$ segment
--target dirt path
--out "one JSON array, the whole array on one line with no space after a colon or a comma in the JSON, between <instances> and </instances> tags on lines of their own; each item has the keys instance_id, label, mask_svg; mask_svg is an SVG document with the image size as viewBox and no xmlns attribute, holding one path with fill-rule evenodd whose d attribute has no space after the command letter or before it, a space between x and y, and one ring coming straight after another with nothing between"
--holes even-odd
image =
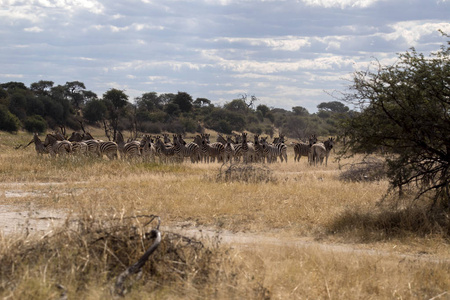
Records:
<instances>
[{"instance_id":1,"label":"dirt path","mask_svg":"<svg viewBox=\"0 0 450 300\"><path fill-rule=\"evenodd\" d=\"M427 261L436 263L443 262L450 262L450 257L439 257L426 253L418 253L406 254L393 251L389 251L369 249L357 244L342 244L318 241L310 237L301 237L283 236L274 232L263 234L259 233L239 232L233 232L222 229L218 230L208 227L196 227L191 224L187 223L174 226L161 226L161 232L172 232L194 238L203 239L211 239L218 238L221 245L225 245L238 249L250 249L263 246L280 247L292 247L308 249L315 249L319 251L328 252L343 253L351 255L367 255L383 257L397 257L401 259ZM0 231L6 234L17 232L37 233L44 234L51 232L54 227L62 223L65 219L65 213L57 210L38 210L30 206L10 205L0 205Z\"/></svg>"}]
</instances>

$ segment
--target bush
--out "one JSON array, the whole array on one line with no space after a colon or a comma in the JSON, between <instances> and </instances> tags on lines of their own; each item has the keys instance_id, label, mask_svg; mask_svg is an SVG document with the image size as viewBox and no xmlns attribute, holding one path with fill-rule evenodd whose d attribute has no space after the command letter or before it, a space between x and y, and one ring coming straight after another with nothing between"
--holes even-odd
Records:
<instances>
[{"instance_id":1,"label":"bush","mask_svg":"<svg viewBox=\"0 0 450 300\"><path fill-rule=\"evenodd\" d=\"M25 120L24 125L25 129L29 132L39 132L41 133L46 131L48 126L47 122L41 116L37 115L32 115L34 116L27 117Z\"/></svg>"},{"instance_id":2,"label":"bush","mask_svg":"<svg viewBox=\"0 0 450 300\"><path fill-rule=\"evenodd\" d=\"M15 132L19 130L20 126L20 122L18 118L8 110L5 106L1 105L0 106L0 130L3 130L9 132Z\"/></svg>"},{"instance_id":3,"label":"bush","mask_svg":"<svg viewBox=\"0 0 450 300\"><path fill-rule=\"evenodd\" d=\"M342 172L339 176L340 180L353 182L366 181L376 181L381 180L386 178L386 166L384 162L379 159L373 158L367 158L360 163L352 164L348 170Z\"/></svg>"}]
</instances>

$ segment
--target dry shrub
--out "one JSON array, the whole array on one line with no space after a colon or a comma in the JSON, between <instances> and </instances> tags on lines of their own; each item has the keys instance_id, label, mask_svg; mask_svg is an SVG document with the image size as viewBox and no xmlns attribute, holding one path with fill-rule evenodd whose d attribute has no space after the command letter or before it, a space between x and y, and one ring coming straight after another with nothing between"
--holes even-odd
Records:
<instances>
[{"instance_id":1,"label":"dry shrub","mask_svg":"<svg viewBox=\"0 0 450 300\"><path fill-rule=\"evenodd\" d=\"M381 180L386 178L386 170L384 161L378 158L366 157L363 161L356 163L351 164L348 169L340 173L339 179L343 181L357 182L366 181L376 181Z\"/></svg>"},{"instance_id":2,"label":"dry shrub","mask_svg":"<svg viewBox=\"0 0 450 300\"><path fill-rule=\"evenodd\" d=\"M66 296L70 299L109 299L114 292L114 284L118 275L128 267L136 262L151 243L148 237L152 224L145 224L147 216L127 218L101 218L86 214L77 221L67 220L63 227L55 229L53 233L44 237L32 236L0 236L0 298L10 297L17 299L52 299ZM134 298L177 298L187 294L195 298L263 298L268 295L268 291L250 273L243 263L233 259L232 250L220 248L217 241L200 241L168 232L162 232L162 242L138 275L130 276L125 283L127 296Z\"/></svg>"},{"instance_id":3,"label":"dry shrub","mask_svg":"<svg viewBox=\"0 0 450 300\"><path fill-rule=\"evenodd\" d=\"M370 211L358 211L354 209L348 209L344 211L327 226L329 232L334 234L338 233L350 237L356 238L364 242L370 242L384 240L394 238L399 238L411 236L420 236L424 237L432 235L441 237L447 240L450 236L450 219L448 215L441 211L430 210L430 206L425 205L413 205L401 208L394 208L391 206L385 206L379 207Z\"/></svg>"},{"instance_id":4,"label":"dry shrub","mask_svg":"<svg viewBox=\"0 0 450 300\"><path fill-rule=\"evenodd\" d=\"M230 164L227 168L225 164L219 169L219 172L216 177L218 182L236 182L257 183L264 182L262 183L272 182L276 182L276 179L273 175L273 171L269 168L263 165L245 164Z\"/></svg>"}]
</instances>

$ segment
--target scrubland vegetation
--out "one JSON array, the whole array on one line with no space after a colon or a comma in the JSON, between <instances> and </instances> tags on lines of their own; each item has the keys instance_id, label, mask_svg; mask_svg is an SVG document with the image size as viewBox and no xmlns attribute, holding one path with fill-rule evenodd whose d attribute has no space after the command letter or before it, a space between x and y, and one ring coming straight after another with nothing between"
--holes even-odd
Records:
<instances>
[{"instance_id":1,"label":"scrubland vegetation","mask_svg":"<svg viewBox=\"0 0 450 300\"><path fill-rule=\"evenodd\" d=\"M449 215L429 213L423 202L412 201L407 191L400 200L393 200L386 193L389 185L378 167L376 174L350 168L352 162L361 162L361 157L342 160L338 165L333 152L327 166L310 167L305 157L294 163L292 147L288 149L288 163L238 165L233 168L216 163L206 164L162 164L154 162L67 157L38 157L31 147L15 150L13 146L29 143L32 134L19 133L15 135L0 132L0 207L7 205L19 211L41 211L40 217L46 217L45 211L55 211L61 216L44 234L28 226L0 236L0 297L16 299L58 299L66 295L69 299L104 299L114 296L114 280L128 266L136 262L151 242L144 234L156 224L145 225L147 215L158 215L161 219L162 244L145 266L141 278L135 276L127 280L126 299L174 299L178 298L239 299L445 299L450 295ZM203 238L189 236L186 231L203 231ZM8 196L12 190L17 196Z\"/></svg>"}]
</instances>

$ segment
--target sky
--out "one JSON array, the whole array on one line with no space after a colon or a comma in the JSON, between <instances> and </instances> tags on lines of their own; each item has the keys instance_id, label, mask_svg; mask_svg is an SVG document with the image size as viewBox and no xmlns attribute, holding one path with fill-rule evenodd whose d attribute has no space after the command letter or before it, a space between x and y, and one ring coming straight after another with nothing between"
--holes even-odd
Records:
<instances>
[{"instance_id":1,"label":"sky","mask_svg":"<svg viewBox=\"0 0 450 300\"><path fill-rule=\"evenodd\" d=\"M216 105L222 105L244 95L257 97L255 104L290 110L295 106L302 106L311 113L316 112L318 104L337 100L331 94L346 89L354 72L372 68L375 64L390 65L397 61L399 54L413 47L419 52L427 55L448 41L438 30L450 34L450 0L202 0L91 0L0 0L0 83L15 81L22 82L26 85L43 80L52 81L57 85L73 81L82 81L88 90L95 92L99 97L112 88L123 90L131 102L148 92L165 93L186 92L195 98L206 98Z\"/></svg>"}]
</instances>

